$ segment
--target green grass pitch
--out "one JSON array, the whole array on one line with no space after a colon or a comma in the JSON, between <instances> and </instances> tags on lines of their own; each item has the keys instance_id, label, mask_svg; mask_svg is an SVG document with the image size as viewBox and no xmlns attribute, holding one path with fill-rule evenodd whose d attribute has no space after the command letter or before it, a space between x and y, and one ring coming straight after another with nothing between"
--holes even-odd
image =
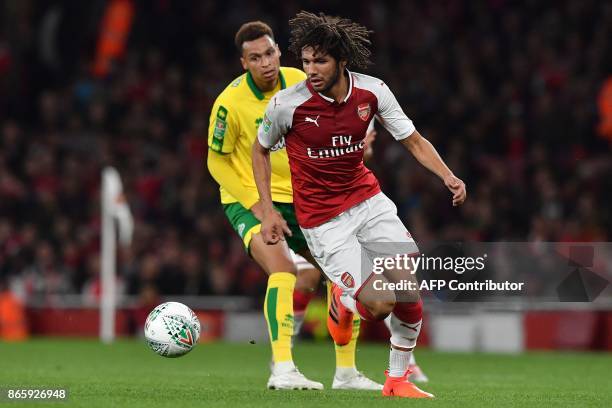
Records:
<instances>
[{"instance_id":1,"label":"green grass pitch","mask_svg":"<svg viewBox=\"0 0 612 408\"><path fill-rule=\"evenodd\" d=\"M306 376L323 382L327 389L323 391L270 391L265 389L268 372L269 351L267 344L200 344L189 354L179 359L165 359L154 354L140 340L123 340L109 347L92 340L38 339L23 343L0 343L0 388L49 386L68 387L70 395L67 403L40 402L36 403L13 402L0 404L13 407L28 406L134 407L300 407L304 406L321 407L427 406L470 407L534 406L557 407L612 406L612 355L562 352L507 355L442 353L419 349L416 356L432 381L423 388L437 395L434 401L394 399L383 399L378 392L335 391L330 389L334 366L333 346L329 343L298 343L295 350L295 361ZM384 344L360 344L357 355L359 368L372 378L381 381L389 352Z\"/></svg>"}]
</instances>

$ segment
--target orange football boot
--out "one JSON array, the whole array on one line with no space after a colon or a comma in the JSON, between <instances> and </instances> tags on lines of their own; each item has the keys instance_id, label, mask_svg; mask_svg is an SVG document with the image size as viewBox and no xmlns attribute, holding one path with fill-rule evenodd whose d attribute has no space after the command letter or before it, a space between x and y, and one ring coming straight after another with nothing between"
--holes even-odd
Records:
<instances>
[{"instance_id":1,"label":"orange football boot","mask_svg":"<svg viewBox=\"0 0 612 408\"><path fill-rule=\"evenodd\" d=\"M342 346L347 344L351 341L353 326L353 313L345 306L341 303L340 298L342 294L342 289L333 283L328 288L328 311L327 326L332 338L337 345Z\"/></svg>"},{"instance_id":2,"label":"orange football boot","mask_svg":"<svg viewBox=\"0 0 612 408\"><path fill-rule=\"evenodd\" d=\"M392 397L390 396L409 398L434 398L433 394L424 391L420 389L414 384L407 379L412 372L408 369L402 377L392 377L388 375L388 370L385 371L386 380L382 391L382 395Z\"/></svg>"}]
</instances>

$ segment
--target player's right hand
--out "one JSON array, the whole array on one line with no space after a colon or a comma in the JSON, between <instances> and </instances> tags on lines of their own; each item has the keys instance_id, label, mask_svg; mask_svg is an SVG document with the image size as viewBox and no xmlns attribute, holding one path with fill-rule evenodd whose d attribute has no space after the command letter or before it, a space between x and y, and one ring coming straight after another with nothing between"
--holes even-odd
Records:
<instances>
[{"instance_id":1,"label":"player's right hand","mask_svg":"<svg viewBox=\"0 0 612 408\"><path fill-rule=\"evenodd\" d=\"M269 209L271 210L264 211L261 223L261 234L263 239L266 244L271 245L278 243L281 240L285 240L285 234L292 237L292 233L286 221L279 212L274 209Z\"/></svg>"}]
</instances>

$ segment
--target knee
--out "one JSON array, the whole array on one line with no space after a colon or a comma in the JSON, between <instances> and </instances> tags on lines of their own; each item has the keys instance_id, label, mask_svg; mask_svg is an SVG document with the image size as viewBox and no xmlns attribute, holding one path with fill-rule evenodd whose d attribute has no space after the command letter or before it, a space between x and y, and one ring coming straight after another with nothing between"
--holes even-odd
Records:
<instances>
[{"instance_id":1,"label":"knee","mask_svg":"<svg viewBox=\"0 0 612 408\"><path fill-rule=\"evenodd\" d=\"M420 295L418 291L406 291L402 294L401 298L402 302L407 303L422 303L420 297Z\"/></svg>"},{"instance_id":2,"label":"knee","mask_svg":"<svg viewBox=\"0 0 612 408\"><path fill-rule=\"evenodd\" d=\"M378 300L370 302L367 306L370 312L375 320L381 321L385 319L393 310L395 305L395 301L385 300Z\"/></svg>"},{"instance_id":3,"label":"knee","mask_svg":"<svg viewBox=\"0 0 612 408\"><path fill-rule=\"evenodd\" d=\"M274 245L268 245L264 243L259 233L253 236L249 245L249 250L252 257L265 272L269 275L279 272L285 272L293 275L297 275L297 269L290 255L289 250L284 242Z\"/></svg>"},{"instance_id":4,"label":"knee","mask_svg":"<svg viewBox=\"0 0 612 408\"><path fill-rule=\"evenodd\" d=\"M291 262L287 262L281 259L273 259L263 265L260 264L270 275L275 273L282 272L289 273L297 277L298 272L296 266Z\"/></svg>"},{"instance_id":5,"label":"knee","mask_svg":"<svg viewBox=\"0 0 612 408\"><path fill-rule=\"evenodd\" d=\"M297 276L295 277L297 277L298 273L296 266L293 264L287 264L277 268L282 270L282 271L290 273Z\"/></svg>"}]
</instances>

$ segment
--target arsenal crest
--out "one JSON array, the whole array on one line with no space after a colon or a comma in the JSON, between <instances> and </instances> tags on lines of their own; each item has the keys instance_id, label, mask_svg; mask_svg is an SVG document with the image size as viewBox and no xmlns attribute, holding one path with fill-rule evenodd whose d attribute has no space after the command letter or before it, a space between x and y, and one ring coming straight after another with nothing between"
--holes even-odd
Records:
<instances>
[{"instance_id":1,"label":"arsenal crest","mask_svg":"<svg viewBox=\"0 0 612 408\"><path fill-rule=\"evenodd\" d=\"M354 283L354 279L350 273L346 272L344 272L341 276L341 280L344 285L348 288L350 288L354 287L355 281Z\"/></svg>"},{"instance_id":2,"label":"arsenal crest","mask_svg":"<svg viewBox=\"0 0 612 408\"><path fill-rule=\"evenodd\" d=\"M357 110L358 115L362 121L367 121L369 118L371 110L370 105L369 103L366 103L358 105Z\"/></svg>"}]
</instances>

